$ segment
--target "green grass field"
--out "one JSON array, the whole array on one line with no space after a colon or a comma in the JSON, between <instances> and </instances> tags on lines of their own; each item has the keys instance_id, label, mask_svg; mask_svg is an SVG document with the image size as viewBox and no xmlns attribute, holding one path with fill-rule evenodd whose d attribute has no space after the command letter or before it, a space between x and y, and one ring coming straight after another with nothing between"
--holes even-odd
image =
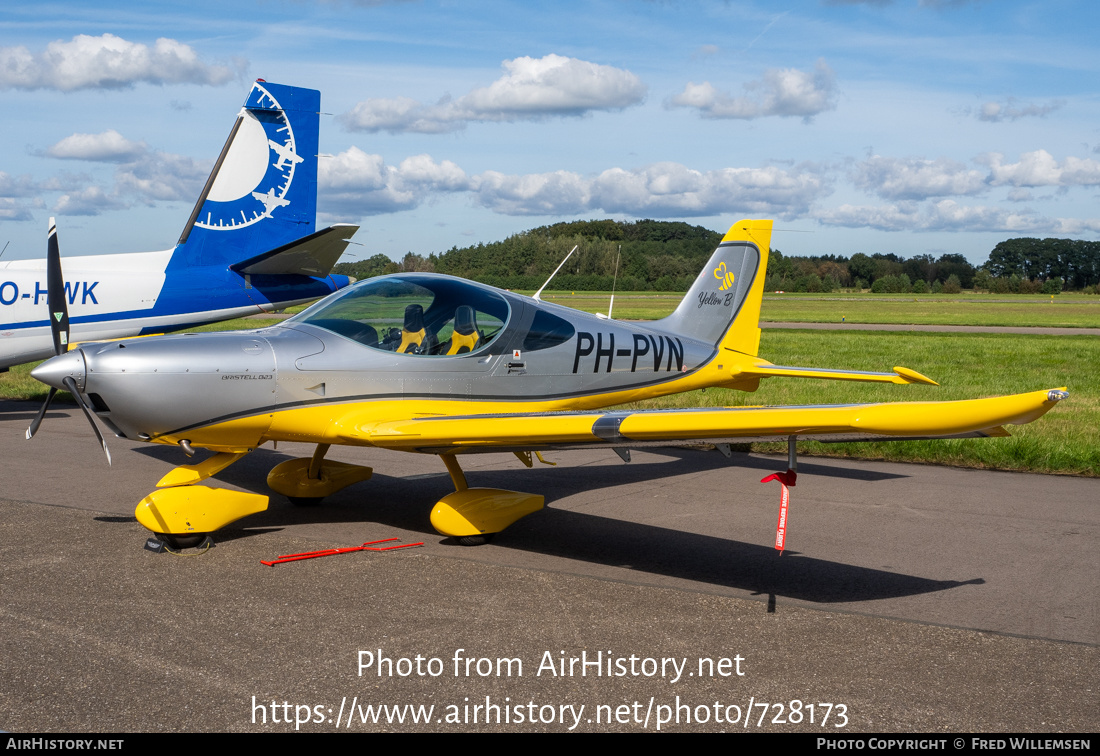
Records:
<instances>
[{"instance_id":1,"label":"green grass field","mask_svg":"<svg viewBox=\"0 0 1100 756\"><path fill-rule=\"evenodd\" d=\"M1054 296L973 294L968 292L957 295L796 294L786 295L766 294L762 305L761 322L770 322L861 323L1005 326L1100 327L1100 298L1094 295L1062 294ZM639 292L621 292L616 294L613 315L616 319L645 320L662 318L671 313L682 298L679 294ZM607 313L610 292L558 292L543 293L545 300L593 313Z\"/></svg>"},{"instance_id":2,"label":"green grass field","mask_svg":"<svg viewBox=\"0 0 1100 756\"><path fill-rule=\"evenodd\" d=\"M1100 297L1068 294L1053 296L1011 296L985 294L949 296L917 295L902 297L864 294L848 296L776 295L766 296L762 309L761 320L776 322L839 322L843 319L850 323L913 324L1048 327L1100 327Z\"/></svg>"}]
</instances>

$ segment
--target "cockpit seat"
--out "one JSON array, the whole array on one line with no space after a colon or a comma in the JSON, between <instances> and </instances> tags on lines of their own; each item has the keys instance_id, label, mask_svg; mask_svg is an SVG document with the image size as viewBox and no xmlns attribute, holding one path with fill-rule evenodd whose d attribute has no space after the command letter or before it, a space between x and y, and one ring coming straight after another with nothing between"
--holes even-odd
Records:
<instances>
[{"instance_id":1,"label":"cockpit seat","mask_svg":"<svg viewBox=\"0 0 1100 756\"><path fill-rule=\"evenodd\" d=\"M447 351L447 355L454 355L473 351L481 343L482 337L477 327L476 316L473 308L467 305L461 305L455 311L453 332L450 341L450 345Z\"/></svg>"},{"instance_id":2,"label":"cockpit seat","mask_svg":"<svg viewBox=\"0 0 1100 756\"><path fill-rule=\"evenodd\" d=\"M411 304L406 307L400 345L398 347L397 352L411 354L429 354L437 344L435 337L425 329L423 321L423 307L419 304Z\"/></svg>"}]
</instances>

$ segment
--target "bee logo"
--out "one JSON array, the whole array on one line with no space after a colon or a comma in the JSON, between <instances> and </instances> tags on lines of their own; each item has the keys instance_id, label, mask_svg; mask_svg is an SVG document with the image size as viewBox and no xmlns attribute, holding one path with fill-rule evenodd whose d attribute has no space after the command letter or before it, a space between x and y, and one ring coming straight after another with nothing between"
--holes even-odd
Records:
<instances>
[{"instance_id":1,"label":"bee logo","mask_svg":"<svg viewBox=\"0 0 1100 756\"><path fill-rule=\"evenodd\" d=\"M723 282L720 286L720 290L725 291L731 288L735 281L735 277L733 273L727 271L725 262L720 262L713 274L716 279Z\"/></svg>"}]
</instances>

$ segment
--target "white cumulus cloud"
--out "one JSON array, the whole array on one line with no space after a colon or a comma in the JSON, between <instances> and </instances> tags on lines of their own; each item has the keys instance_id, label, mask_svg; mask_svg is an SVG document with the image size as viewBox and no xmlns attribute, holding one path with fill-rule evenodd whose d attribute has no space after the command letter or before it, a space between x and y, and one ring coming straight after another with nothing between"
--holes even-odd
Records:
<instances>
[{"instance_id":1,"label":"white cumulus cloud","mask_svg":"<svg viewBox=\"0 0 1100 756\"><path fill-rule=\"evenodd\" d=\"M112 129L98 134L90 134L76 133L59 141L47 149L45 154L51 157L62 159L72 159L102 162L124 162L131 161L145 154L148 148L144 142L135 142L124 137L118 132Z\"/></svg>"},{"instance_id":2,"label":"white cumulus cloud","mask_svg":"<svg viewBox=\"0 0 1100 756\"><path fill-rule=\"evenodd\" d=\"M590 194L589 183L577 173L562 171L540 174L514 175L510 176L493 171L488 171L475 178L477 203L496 212L508 215L562 215L583 212L589 210Z\"/></svg>"},{"instance_id":3,"label":"white cumulus cloud","mask_svg":"<svg viewBox=\"0 0 1100 756\"><path fill-rule=\"evenodd\" d=\"M414 208L437 193L462 191L469 188L470 183L465 173L455 163L445 160L437 164L429 155L420 155L407 158L396 166L387 165L381 155L369 154L354 146L341 153L320 161L318 178L320 201L328 212L340 212L369 215Z\"/></svg>"},{"instance_id":4,"label":"white cumulus cloud","mask_svg":"<svg viewBox=\"0 0 1100 756\"><path fill-rule=\"evenodd\" d=\"M106 192L98 186L92 186L84 189L61 195L52 208L52 212L65 216L96 215L105 210L126 208L126 204L113 195Z\"/></svg>"},{"instance_id":5,"label":"white cumulus cloud","mask_svg":"<svg viewBox=\"0 0 1100 756\"><path fill-rule=\"evenodd\" d=\"M1004 163L1004 156L999 153L991 153L982 157L982 161L988 164L990 171L990 182L994 185L1011 185L1017 187L1055 186L1059 187L1100 185L1100 162L1094 159L1069 156L1059 162L1047 151L1041 149L1036 151L1021 154L1019 162L1011 164Z\"/></svg>"},{"instance_id":6,"label":"white cumulus cloud","mask_svg":"<svg viewBox=\"0 0 1100 756\"><path fill-rule=\"evenodd\" d=\"M967 168L960 163L944 158L934 160L893 158L876 155L857 164L849 176L856 186L874 193L885 199L908 200L953 195L969 195L978 193L986 189L986 177L982 172Z\"/></svg>"},{"instance_id":7,"label":"white cumulus cloud","mask_svg":"<svg viewBox=\"0 0 1100 756\"><path fill-rule=\"evenodd\" d=\"M188 45L169 38L159 38L152 46L130 41L108 33L99 36L77 35L68 41L59 40L49 43L43 51L34 54L24 46L0 48L0 89L52 89L67 91L89 88L111 89L128 87L140 82L162 85L181 83L221 85L235 78L243 68L243 63L238 61L234 66L210 65L199 60L197 53Z\"/></svg>"},{"instance_id":8,"label":"white cumulus cloud","mask_svg":"<svg viewBox=\"0 0 1100 756\"><path fill-rule=\"evenodd\" d=\"M160 152L154 152L139 159L120 165L115 174L115 195L133 195L140 201L147 204L157 201L183 201L193 203L198 197L211 170L211 161L196 161L188 157Z\"/></svg>"},{"instance_id":9,"label":"white cumulus cloud","mask_svg":"<svg viewBox=\"0 0 1100 756\"><path fill-rule=\"evenodd\" d=\"M734 211L767 214L790 218L807 210L811 202L830 192L822 177L812 172L795 173L772 166L760 168L725 168L702 172L674 163L665 162L630 171L615 168L604 171L593 182L592 208L611 213L625 213L637 216L684 217L716 214Z\"/></svg>"},{"instance_id":10,"label":"white cumulus cloud","mask_svg":"<svg viewBox=\"0 0 1100 756\"><path fill-rule=\"evenodd\" d=\"M931 203L904 202L883 206L858 206L847 204L835 208L816 211L813 216L824 225L859 228L864 227L889 231L961 231L1006 232L1010 233L1052 231L1059 226L1060 221L1025 212L1014 212L995 207L963 205L952 200L945 199Z\"/></svg>"},{"instance_id":11,"label":"white cumulus cloud","mask_svg":"<svg viewBox=\"0 0 1100 756\"><path fill-rule=\"evenodd\" d=\"M91 139L66 138L50 149L65 145L58 157L102 161L116 164L112 187L94 183L88 175L61 174L39 184L40 190L61 192L52 207L53 212L64 215L97 215L103 212L128 208L136 204L152 205L162 201L178 201L192 203L196 200L211 169L211 161L196 161L188 157L150 150L144 143L134 143L114 133L114 137L101 140L96 138L104 135L72 135Z\"/></svg>"},{"instance_id":12,"label":"white cumulus cloud","mask_svg":"<svg viewBox=\"0 0 1100 756\"><path fill-rule=\"evenodd\" d=\"M410 209L443 194L465 194L475 204L505 215L568 215L593 212L619 213L639 217L686 217L742 212L790 218L807 212L811 203L831 192L831 188L819 172L807 167L789 170L771 166L756 168L726 168L701 172L676 163L660 163L637 169L610 168L593 177L563 170L544 173L511 175L491 170L469 176L455 163L422 155L408 157L396 165L388 165L383 157L352 147L330 159L321 160L319 176L320 200L326 211L362 216Z\"/></svg>"},{"instance_id":13,"label":"white cumulus cloud","mask_svg":"<svg viewBox=\"0 0 1100 756\"><path fill-rule=\"evenodd\" d=\"M0 196L0 220L21 221L30 220L34 217L31 211L33 207L40 207L44 204L39 200L29 202L9 197Z\"/></svg>"},{"instance_id":14,"label":"white cumulus cloud","mask_svg":"<svg viewBox=\"0 0 1100 756\"><path fill-rule=\"evenodd\" d=\"M1083 219L1065 218L1060 218L1056 220L1054 227L1050 230L1056 234L1076 235L1088 233L1093 234L1100 232L1100 218Z\"/></svg>"},{"instance_id":15,"label":"white cumulus cloud","mask_svg":"<svg viewBox=\"0 0 1100 756\"><path fill-rule=\"evenodd\" d=\"M788 218L806 211L811 202L829 191L820 177L809 172L793 173L773 167L757 168L730 168L701 172L676 163L665 162L630 171L616 167L604 171L592 179L570 172L507 176L496 172L487 172L474 177L478 204L505 215L566 215L587 212L619 213L638 217L692 217L731 212L763 213Z\"/></svg>"},{"instance_id":16,"label":"white cumulus cloud","mask_svg":"<svg viewBox=\"0 0 1100 756\"><path fill-rule=\"evenodd\" d=\"M470 182L464 171L448 159L437 164L427 153L407 158L400 163L396 173L404 185L428 188L435 191L459 191L469 188Z\"/></svg>"},{"instance_id":17,"label":"white cumulus cloud","mask_svg":"<svg viewBox=\"0 0 1100 756\"><path fill-rule=\"evenodd\" d=\"M637 217L691 217L730 212L762 213L789 218L806 211L810 203L830 191L821 177L811 172L794 173L773 167L755 168L728 168L701 172L676 163L664 162L633 170L616 167L608 169L591 179L566 171L543 174L509 176L489 171L474 178L478 203L500 213L514 215L564 215L586 212L620 213Z\"/></svg>"},{"instance_id":18,"label":"white cumulus cloud","mask_svg":"<svg viewBox=\"0 0 1100 756\"><path fill-rule=\"evenodd\" d=\"M818 60L813 71L804 71L792 68L766 70L761 80L745 84L746 96L735 97L714 87L709 81L698 85L690 81L681 93L670 98L667 104L671 107L688 107L697 109L702 117L716 119L753 119L766 116L801 117L808 120L819 113L836 108L837 89L834 71L822 60Z\"/></svg>"},{"instance_id":19,"label":"white cumulus cloud","mask_svg":"<svg viewBox=\"0 0 1100 756\"><path fill-rule=\"evenodd\" d=\"M640 102L647 90L638 77L627 70L551 54L539 59L522 57L502 63L507 73L487 87L474 90L457 102L459 106L494 119L512 114L538 114L573 115L594 109L620 109Z\"/></svg>"},{"instance_id":20,"label":"white cumulus cloud","mask_svg":"<svg viewBox=\"0 0 1100 756\"><path fill-rule=\"evenodd\" d=\"M0 170L0 197L12 198L15 197L25 197L32 196L38 191L39 187L36 183L29 175L13 176Z\"/></svg>"},{"instance_id":21,"label":"white cumulus cloud","mask_svg":"<svg viewBox=\"0 0 1100 756\"><path fill-rule=\"evenodd\" d=\"M362 101L339 118L346 128L353 131L439 133L459 130L470 122L542 119L553 116L578 116L596 110L617 110L642 102L647 89L637 76L627 70L562 56L551 54L540 58L522 57L504 61L505 74L488 86L475 89L458 99L443 98L435 104L424 104L410 98L374 98Z\"/></svg>"}]
</instances>

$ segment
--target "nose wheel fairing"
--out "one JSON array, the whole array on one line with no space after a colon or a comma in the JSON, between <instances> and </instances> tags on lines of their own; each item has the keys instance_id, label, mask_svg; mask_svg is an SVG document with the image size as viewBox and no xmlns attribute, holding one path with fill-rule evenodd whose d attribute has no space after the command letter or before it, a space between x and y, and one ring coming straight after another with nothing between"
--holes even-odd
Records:
<instances>
[{"instance_id":1,"label":"nose wheel fairing","mask_svg":"<svg viewBox=\"0 0 1100 756\"><path fill-rule=\"evenodd\" d=\"M135 515L139 523L154 533L173 535L188 535L213 532L243 517L267 510L268 496L198 485L183 485L158 490L145 497L137 506Z\"/></svg>"},{"instance_id":2,"label":"nose wheel fairing","mask_svg":"<svg viewBox=\"0 0 1100 756\"><path fill-rule=\"evenodd\" d=\"M267 510L268 497L264 495L196 485L236 462L248 451L218 453L196 464L178 466L162 477L158 484L158 489L141 500L135 509L135 516L139 523L154 533L179 536L187 536L215 531L245 516Z\"/></svg>"}]
</instances>

